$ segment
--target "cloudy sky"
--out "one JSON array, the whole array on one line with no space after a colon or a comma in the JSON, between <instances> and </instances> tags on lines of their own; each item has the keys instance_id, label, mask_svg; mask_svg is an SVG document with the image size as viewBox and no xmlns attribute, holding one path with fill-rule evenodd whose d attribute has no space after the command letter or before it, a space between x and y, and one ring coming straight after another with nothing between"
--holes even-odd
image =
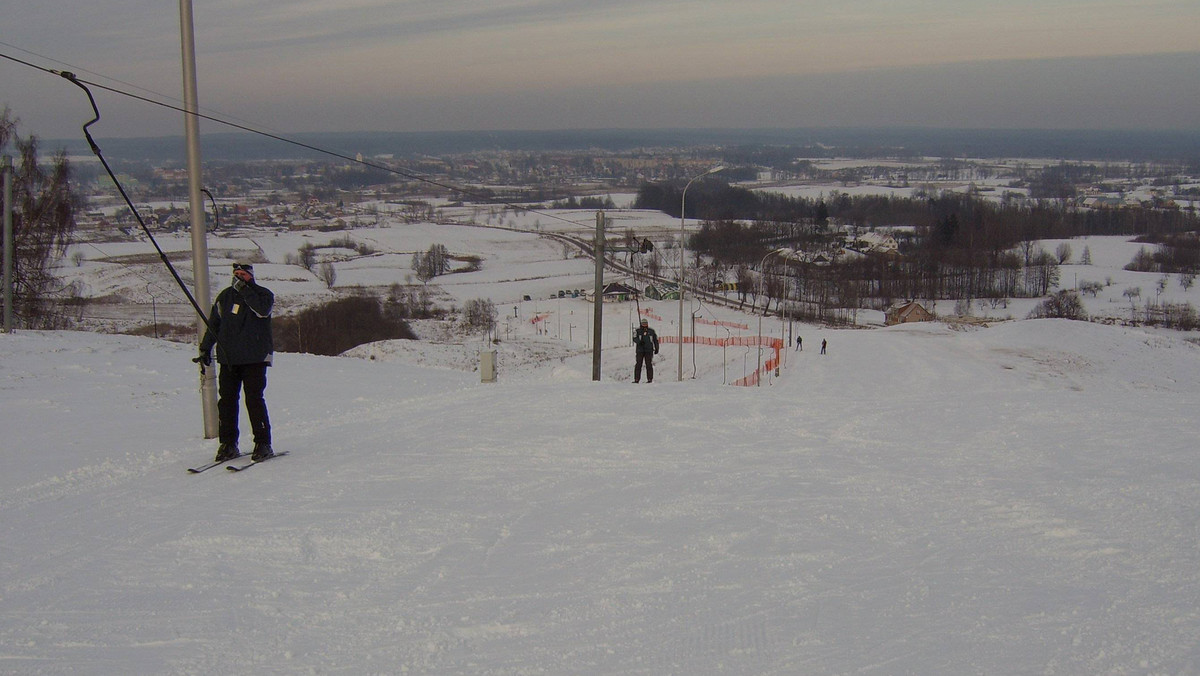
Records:
<instances>
[{"instance_id":1,"label":"cloudy sky","mask_svg":"<svg viewBox=\"0 0 1200 676\"><path fill-rule=\"evenodd\" d=\"M1200 129L1200 1L1186 0L194 0L200 104L207 114L274 131L414 131L504 129L876 126ZM0 0L0 53L146 96L177 102L181 97L179 3L150 0ZM76 136L91 114L82 92L61 78L0 58L0 103L22 119L21 131L49 138ZM93 130L108 137L181 134L180 114L112 93L96 92L103 119ZM203 132L228 131L219 124L204 121Z\"/></svg>"}]
</instances>

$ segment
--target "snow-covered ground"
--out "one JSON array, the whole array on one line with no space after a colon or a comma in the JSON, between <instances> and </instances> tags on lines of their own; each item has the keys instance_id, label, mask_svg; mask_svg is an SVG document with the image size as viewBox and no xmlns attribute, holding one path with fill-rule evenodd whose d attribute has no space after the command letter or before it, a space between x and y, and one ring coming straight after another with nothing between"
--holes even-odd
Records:
<instances>
[{"instance_id":1,"label":"snow-covered ground","mask_svg":"<svg viewBox=\"0 0 1200 676\"><path fill-rule=\"evenodd\" d=\"M0 333L0 455L0 673L27 674L768 674L1200 674L1200 438L1200 350L1181 334L1067 321L1015 321L957 330L938 324L847 331L763 319L763 335L805 339L758 388L727 386L758 368L757 348L663 345L654 385L633 385L629 330L642 310L664 339L677 334L677 302L605 304L601 382L591 381L592 305L551 294L592 285L592 263L533 233L482 227L386 224L345 233L243 231L209 238L214 290L225 284L229 260L253 255L259 277L289 310L362 286L383 287L411 276L410 256L436 243L483 260L482 268L433 281L441 304L490 297L501 315L495 344L432 321L413 324L422 340L364 344L340 358L278 354L267 394L278 448L291 455L243 474L183 471L211 459L216 443L203 437L192 346L145 338L76 332ZM94 242L73 246L58 273L91 296L123 299L112 308L125 324L192 318L147 243ZM1107 284L1085 303L1093 316L1129 317L1129 287L1156 299L1160 275L1123 271L1139 247L1123 238L1075 239L1060 286L1095 281ZM308 242L320 246L347 234L376 253L338 262L335 289L284 259ZM728 308L688 303L700 336L719 340L759 334L759 319ZM580 210L554 220L535 213L505 215L505 227L587 233L595 213ZM617 210L617 227L671 238L679 222L661 214ZM978 316L1023 319L1037 300L973 307ZM162 236L160 240L190 282L187 236ZM483 348L497 351L500 382L483 385L476 369ZM1200 288L1184 289L1172 277L1159 300L1200 305ZM881 313L863 311L860 322L878 326Z\"/></svg>"},{"instance_id":2,"label":"snow-covered ground","mask_svg":"<svg viewBox=\"0 0 1200 676\"><path fill-rule=\"evenodd\" d=\"M280 354L267 391L278 447L291 455L244 473L184 473L210 457L216 444L203 440L191 347L152 339L71 332L0 334L0 424L5 429L0 503L0 672L15 674L409 673L414 674L1190 674L1200 672L1200 429L1195 424L1200 378L1200 349L1178 338L1086 323L1042 319L959 332L935 324L864 331L798 327L806 342L768 386L722 387L719 348L702 351L695 380L675 382L669 345L654 386L628 384L629 347L606 350L604 379L592 383L587 354L521 362L501 356L500 382L486 385L435 350L367 348L356 358Z\"/></svg>"}]
</instances>

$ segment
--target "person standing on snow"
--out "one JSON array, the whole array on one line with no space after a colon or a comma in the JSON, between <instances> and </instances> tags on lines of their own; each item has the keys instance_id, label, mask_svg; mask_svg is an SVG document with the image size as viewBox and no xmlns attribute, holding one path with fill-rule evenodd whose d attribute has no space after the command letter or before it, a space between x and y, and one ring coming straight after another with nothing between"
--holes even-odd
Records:
<instances>
[{"instance_id":1,"label":"person standing on snow","mask_svg":"<svg viewBox=\"0 0 1200 676\"><path fill-rule=\"evenodd\" d=\"M272 292L255 281L252 264L234 263L232 285L219 293L210 312L208 327L200 343L198 362L206 367L212 363L211 349L216 345L216 357L220 366L218 382L219 445L215 461L222 462L239 456L238 442L239 399L240 391L244 390L247 410L252 426L254 445L252 460L265 460L273 455L269 417L263 393L266 387L266 371L273 359L273 341L271 320L274 298Z\"/></svg>"},{"instance_id":2,"label":"person standing on snow","mask_svg":"<svg viewBox=\"0 0 1200 676\"><path fill-rule=\"evenodd\" d=\"M639 329L636 329L633 337L636 355L636 359L633 383L639 383L644 362L648 384L653 382L653 356L659 352L659 340L655 331L649 327L647 319L641 318Z\"/></svg>"}]
</instances>

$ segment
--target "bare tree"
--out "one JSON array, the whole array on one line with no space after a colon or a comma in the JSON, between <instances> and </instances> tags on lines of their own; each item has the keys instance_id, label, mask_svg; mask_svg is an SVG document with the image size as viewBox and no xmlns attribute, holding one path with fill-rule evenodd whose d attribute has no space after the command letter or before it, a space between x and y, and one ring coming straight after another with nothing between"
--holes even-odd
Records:
<instances>
[{"instance_id":1,"label":"bare tree","mask_svg":"<svg viewBox=\"0 0 1200 676\"><path fill-rule=\"evenodd\" d=\"M1124 290L1123 295L1128 298L1131 304L1131 321L1135 320L1136 306L1136 300L1141 297L1141 287L1129 287Z\"/></svg>"},{"instance_id":2,"label":"bare tree","mask_svg":"<svg viewBox=\"0 0 1200 676\"><path fill-rule=\"evenodd\" d=\"M55 296L67 296L49 270L53 259L64 254L76 227L75 215L84 202L72 192L70 184L71 170L64 151L58 151L47 166L39 163L38 140L36 135L23 139L16 135L18 121L6 106L0 113L0 152L7 154L10 142L15 148L16 160L13 172L13 242L14 318L23 326L31 328L52 328L62 324L63 314L52 310Z\"/></svg>"},{"instance_id":3,"label":"bare tree","mask_svg":"<svg viewBox=\"0 0 1200 676\"><path fill-rule=\"evenodd\" d=\"M1068 290L1060 290L1038 305L1030 314L1030 318L1062 318L1076 320L1087 320L1087 315L1083 303L1078 293Z\"/></svg>"},{"instance_id":4,"label":"bare tree","mask_svg":"<svg viewBox=\"0 0 1200 676\"><path fill-rule=\"evenodd\" d=\"M495 329L497 318L497 311L492 300L488 299L474 299L466 301L463 311L463 322L471 330L483 333L490 332Z\"/></svg>"},{"instance_id":5,"label":"bare tree","mask_svg":"<svg viewBox=\"0 0 1200 676\"><path fill-rule=\"evenodd\" d=\"M328 261L324 261L319 265L318 277L326 284L327 288L332 289L336 280L336 270L332 262Z\"/></svg>"},{"instance_id":6,"label":"bare tree","mask_svg":"<svg viewBox=\"0 0 1200 676\"><path fill-rule=\"evenodd\" d=\"M448 272L450 267L450 258L448 249L442 244L432 244L425 254L415 253L412 260L412 267L421 283L427 283L430 279Z\"/></svg>"},{"instance_id":7,"label":"bare tree","mask_svg":"<svg viewBox=\"0 0 1200 676\"><path fill-rule=\"evenodd\" d=\"M311 272L316 264L316 248L310 243L305 243L299 250L299 264L307 270Z\"/></svg>"}]
</instances>

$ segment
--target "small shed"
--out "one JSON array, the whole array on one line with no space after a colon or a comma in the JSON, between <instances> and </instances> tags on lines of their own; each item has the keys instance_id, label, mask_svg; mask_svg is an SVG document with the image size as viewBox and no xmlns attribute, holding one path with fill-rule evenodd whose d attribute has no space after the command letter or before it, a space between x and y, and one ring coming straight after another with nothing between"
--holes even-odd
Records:
<instances>
[{"instance_id":1,"label":"small shed","mask_svg":"<svg viewBox=\"0 0 1200 676\"><path fill-rule=\"evenodd\" d=\"M885 311L885 325L891 325L903 323L925 321L933 321L936 317L919 303L914 301L909 302L893 306Z\"/></svg>"},{"instance_id":2,"label":"small shed","mask_svg":"<svg viewBox=\"0 0 1200 676\"><path fill-rule=\"evenodd\" d=\"M678 286L668 283L664 283L661 285L652 284L647 286L644 291L645 296L653 300L679 300L679 295Z\"/></svg>"}]
</instances>

